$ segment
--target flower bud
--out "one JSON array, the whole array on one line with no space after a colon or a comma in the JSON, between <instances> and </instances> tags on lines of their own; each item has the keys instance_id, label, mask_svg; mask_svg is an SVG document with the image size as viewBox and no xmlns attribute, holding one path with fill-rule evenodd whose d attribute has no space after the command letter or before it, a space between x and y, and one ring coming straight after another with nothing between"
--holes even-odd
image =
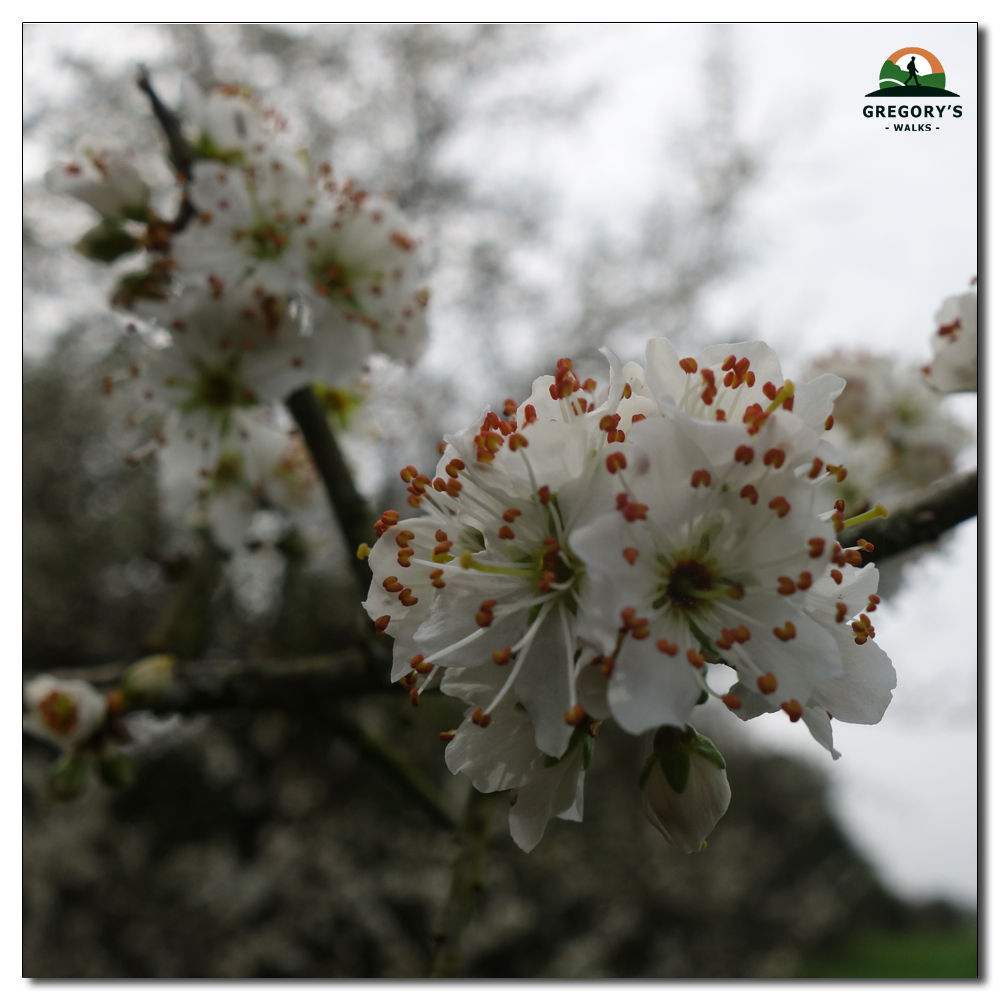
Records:
<instances>
[{"instance_id":1,"label":"flower bud","mask_svg":"<svg viewBox=\"0 0 1000 1000\"><path fill-rule=\"evenodd\" d=\"M731 795L723 758L712 742L689 726L684 730L667 726L658 729L654 739L654 750L644 766L640 781L643 791L646 816L671 845L687 853L697 852L706 846L706 839L728 807Z\"/></svg>"},{"instance_id":2,"label":"flower bud","mask_svg":"<svg viewBox=\"0 0 1000 1000\"><path fill-rule=\"evenodd\" d=\"M66 749L72 749L87 740L103 723L106 712L106 699L88 682L80 680L61 680L49 675L42 675L24 685L24 699L29 712L23 721L23 728L37 736Z\"/></svg>"},{"instance_id":3,"label":"flower bud","mask_svg":"<svg viewBox=\"0 0 1000 1000\"><path fill-rule=\"evenodd\" d=\"M123 677L122 690L130 707L158 702L165 695L173 680L173 668L176 658L171 655L153 655L140 660L130 666Z\"/></svg>"}]
</instances>

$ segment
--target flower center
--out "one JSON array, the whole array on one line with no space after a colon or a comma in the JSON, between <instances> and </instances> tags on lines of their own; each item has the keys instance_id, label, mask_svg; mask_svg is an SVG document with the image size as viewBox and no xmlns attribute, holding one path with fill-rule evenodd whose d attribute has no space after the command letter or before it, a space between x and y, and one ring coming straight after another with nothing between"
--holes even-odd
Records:
<instances>
[{"instance_id":1,"label":"flower center","mask_svg":"<svg viewBox=\"0 0 1000 1000\"><path fill-rule=\"evenodd\" d=\"M253 227L249 233L249 239L248 252L257 259L264 260L271 260L279 258L287 247L287 235L285 231L270 222L263 222Z\"/></svg>"},{"instance_id":2,"label":"flower center","mask_svg":"<svg viewBox=\"0 0 1000 1000\"><path fill-rule=\"evenodd\" d=\"M712 575L709 569L700 562L692 559L678 562L670 572L666 586L666 595L675 607L686 610L694 608L701 599L699 593L711 590Z\"/></svg>"},{"instance_id":3,"label":"flower center","mask_svg":"<svg viewBox=\"0 0 1000 1000\"><path fill-rule=\"evenodd\" d=\"M331 299L345 302L357 309L361 309L355 294L354 287L361 275L353 272L334 256L325 256L314 263L312 269L315 290L319 294Z\"/></svg>"},{"instance_id":4,"label":"flower center","mask_svg":"<svg viewBox=\"0 0 1000 1000\"><path fill-rule=\"evenodd\" d=\"M79 712L76 701L67 694L57 691L53 691L39 703L38 708L39 713L49 728L55 732L64 735L73 731L78 724Z\"/></svg>"},{"instance_id":5,"label":"flower center","mask_svg":"<svg viewBox=\"0 0 1000 1000\"><path fill-rule=\"evenodd\" d=\"M192 385L192 395L182 408L188 411L202 409L224 413L235 407L254 405L257 401L256 396L251 389L244 384L234 364L210 368L197 363L198 374Z\"/></svg>"}]
</instances>

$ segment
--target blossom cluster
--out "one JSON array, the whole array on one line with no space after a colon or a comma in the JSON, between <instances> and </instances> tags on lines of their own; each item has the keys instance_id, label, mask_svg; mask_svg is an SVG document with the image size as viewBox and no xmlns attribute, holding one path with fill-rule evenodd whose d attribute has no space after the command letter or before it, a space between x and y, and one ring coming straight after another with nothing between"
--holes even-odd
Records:
<instances>
[{"instance_id":1,"label":"blossom cluster","mask_svg":"<svg viewBox=\"0 0 1000 1000\"><path fill-rule=\"evenodd\" d=\"M976 391L978 384L978 296L976 290L945 299L935 317L935 331L932 340L935 356L932 362L923 369L929 385L940 392Z\"/></svg>"},{"instance_id":2,"label":"blossom cluster","mask_svg":"<svg viewBox=\"0 0 1000 1000\"><path fill-rule=\"evenodd\" d=\"M414 705L432 685L467 703L464 722L442 736L447 764L484 792L511 791L511 836L526 851L537 845L550 818L582 819L584 778L602 720L611 719L631 734L654 734L652 754L642 776L647 811L667 838L686 851L698 850L729 802L723 758L688 722L695 707L712 697L742 719L779 711L804 725L834 755L831 720L875 724L888 705L896 678L888 657L873 641L879 572L861 557L869 542L844 550L836 532L884 511L880 509L845 521L843 501L830 508L824 484L848 473L824 435L845 380L828 373L799 386L784 378L776 355L762 342L717 346L683 359L665 338L647 344L645 365L619 363L608 351L611 383L605 397L592 379L581 382L565 358L554 375L535 380L529 399L486 410L472 426L447 438L433 476L409 466L401 471L415 516L386 510L376 524L377 542L367 555L374 576L365 606L378 631L394 638L392 678L407 687ZM708 669L716 663L732 669L733 683L717 690Z\"/></svg>"},{"instance_id":3,"label":"blossom cluster","mask_svg":"<svg viewBox=\"0 0 1000 1000\"><path fill-rule=\"evenodd\" d=\"M315 164L288 140L285 120L242 87L222 86L207 95L187 84L181 112L188 163L167 199L175 211L161 213L129 150L117 144L84 138L73 158L52 168L46 178L51 190L89 203L102 218L76 245L82 254L107 262L120 261L112 302L127 318L119 366L103 379L104 394L124 399L125 419L136 438L128 460L135 462L156 455L164 510L177 521L208 527L217 546L259 566L270 564L265 591L279 581L284 565L276 546L293 534L315 553L335 534L312 461L279 404L292 392L312 385L337 419L357 394L354 384L373 351L408 364L419 358L428 337L419 239L394 203L335 176L329 163Z\"/></svg>"}]
</instances>

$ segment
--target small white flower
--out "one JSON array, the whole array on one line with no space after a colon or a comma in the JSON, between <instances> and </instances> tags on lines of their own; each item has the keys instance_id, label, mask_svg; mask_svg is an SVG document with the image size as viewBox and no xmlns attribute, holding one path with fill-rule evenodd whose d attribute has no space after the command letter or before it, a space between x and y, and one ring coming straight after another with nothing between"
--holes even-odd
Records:
<instances>
[{"instance_id":1,"label":"small white flower","mask_svg":"<svg viewBox=\"0 0 1000 1000\"><path fill-rule=\"evenodd\" d=\"M182 81L182 115L188 140L196 157L214 159L227 164L240 165L250 155L263 153L283 130L284 122L274 110L265 107L255 98L250 87L238 85L223 85L214 88L207 94L185 77Z\"/></svg>"},{"instance_id":2,"label":"small white flower","mask_svg":"<svg viewBox=\"0 0 1000 1000\"><path fill-rule=\"evenodd\" d=\"M923 370L929 384L940 392L976 391L978 382L978 296L974 290L959 296L946 299L935 316L936 332L932 339L935 355L933 362Z\"/></svg>"},{"instance_id":3,"label":"small white flower","mask_svg":"<svg viewBox=\"0 0 1000 1000\"><path fill-rule=\"evenodd\" d=\"M671 845L689 854L705 849L708 837L728 808L731 793L722 756L710 741L688 726L683 730L667 726L658 730L654 739L654 749L644 768L640 781L643 793L646 816Z\"/></svg>"},{"instance_id":4,"label":"small white flower","mask_svg":"<svg viewBox=\"0 0 1000 1000\"><path fill-rule=\"evenodd\" d=\"M54 193L72 196L94 208L107 219L118 221L130 218L142 221L146 220L149 190L132 162L132 151L116 143L87 136L77 144L76 156L68 162L56 165L47 172L45 179L48 188Z\"/></svg>"},{"instance_id":5,"label":"small white flower","mask_svg":"<svg viewBox=\"0 0 1000 1000\"><path fill-rule=\"evenodd\" d=\"M24 699L29 711L23 721L24 729L66 750L74 748L87 740L103 723L107 711L106 699L88 682L80 680L60 680L50 675L42 675L24 685Z\"/></svg>"}]
</instances>

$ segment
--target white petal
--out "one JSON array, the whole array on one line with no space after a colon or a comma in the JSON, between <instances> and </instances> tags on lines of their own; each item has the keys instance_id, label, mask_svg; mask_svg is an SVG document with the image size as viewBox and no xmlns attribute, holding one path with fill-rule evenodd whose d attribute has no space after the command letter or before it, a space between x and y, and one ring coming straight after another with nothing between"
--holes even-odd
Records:
<instances>
[{"instance_id":1,"label":"white petal","mask_svg":"<svg viewBox=\"0 0 1000 1000\"><path fill-rule=\"evenodd\" d=\"M583 814L583 788L584 776L582 750L575 752L559 763L543 769L527 784L518 790L516 803L509 811L509 824L512 837L517 845L526 852L530 852L541 840L548 822L553 816L580 821Z\"/></svg>"}]
</instances>

